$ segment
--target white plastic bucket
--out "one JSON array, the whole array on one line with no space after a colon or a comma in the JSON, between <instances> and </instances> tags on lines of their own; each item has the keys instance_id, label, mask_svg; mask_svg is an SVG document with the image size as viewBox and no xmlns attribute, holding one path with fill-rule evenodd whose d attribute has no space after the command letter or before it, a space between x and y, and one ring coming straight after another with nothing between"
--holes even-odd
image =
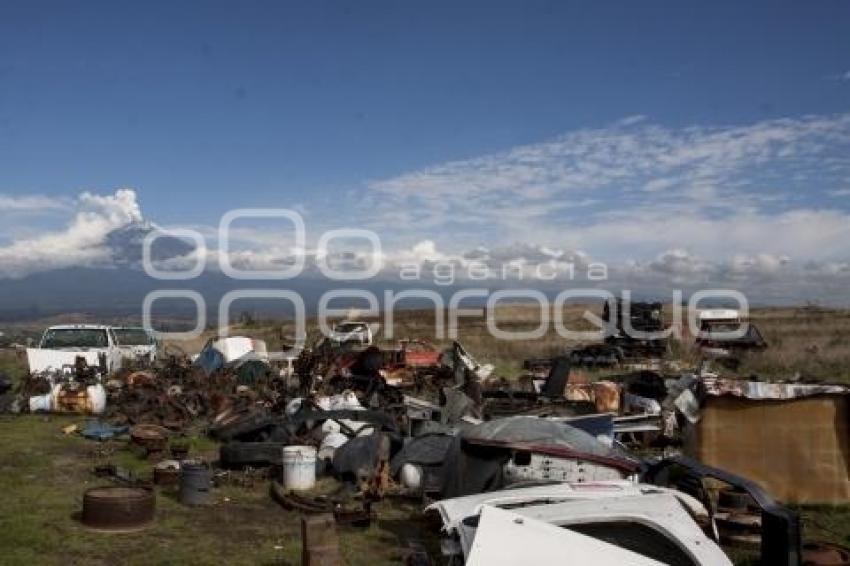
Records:
<instances>
[{"instance_id":1,"label":"white plastic bucket","mask_svg":"<svg viewBox=\"0 0 850 566\"><path fill-rule=\"evenodd\" d=\"M315 486L316 476L316 448L309 446L287 446L283 448L283 484L285 489L290 490L306 490L311 489Z\"/></svg>"}]
</instances>

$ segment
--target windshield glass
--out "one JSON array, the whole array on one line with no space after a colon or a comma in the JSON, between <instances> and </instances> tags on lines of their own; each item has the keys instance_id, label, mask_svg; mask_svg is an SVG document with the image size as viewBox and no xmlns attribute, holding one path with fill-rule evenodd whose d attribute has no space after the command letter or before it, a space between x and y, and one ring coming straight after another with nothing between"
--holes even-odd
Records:
<instances>
[{"instance_id":1,"label":"windshield glass","mask_svg":"<svg viewBox=\"0 0 850 566\"><path fill-rule=\"evenodd\" d=\"M113 331L119 345L129 346L142 345L150 345L152 342L150 337L143 328L115 328Z\"/></svg>"},{"instance_id":2,"label":"windshield glass","mask_svg":"<svg viewBox=\"0 0 850 566\"><path fill-rule=\"evenodd\" d=\"M42 345L43 348L103 348L108 346L108 340L106 330L102 329L51 329L46 332Z\"/></svg>"},{"instance_id":3,"label":"windshield glass","mask_svg":"<svg viewBox=\"0 0 850 566\"><path fill-rule=\"evenodd\" d=\"M345 332L345 333L363 330L365 330L365 325L361 323L343 323L336 326L336 331L339 332Z\"/></svg>"}]
</instances>

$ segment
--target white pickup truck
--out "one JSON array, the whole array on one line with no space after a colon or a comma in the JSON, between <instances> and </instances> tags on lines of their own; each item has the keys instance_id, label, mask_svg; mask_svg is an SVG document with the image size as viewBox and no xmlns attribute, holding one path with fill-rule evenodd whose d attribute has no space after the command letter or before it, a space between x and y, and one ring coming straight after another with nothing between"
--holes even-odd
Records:
<instances>
[{"instance_id":1,"label":"white pickup truck","mask_svg":"<svg viewBox=\"0 0 850 566\"><path fill-rule=\"evenodd\" d=\"M124 327L114 326L112 330L118 346L125 360L131 361L137 363L152 363L157 360L158 350L158 344L156 340L148 331L141 327Z\"/></svg>"},{"instance_id":2,"label":"white pickup truck","mask_svg":"<svg viewBox=\"0 0 850 566\"><path fill-rule=\"evenodd\" d=\"M89 366L100 366L105 376L121 368L123 356L121 349L111 328L103 325L80 325L68 325L52 326L45 331L38 348L27 348L27 356L30 373L36 373L46 371L61 371L64 366L74 366L77 357L83 357Z\"/></svg>"}]
</instances>

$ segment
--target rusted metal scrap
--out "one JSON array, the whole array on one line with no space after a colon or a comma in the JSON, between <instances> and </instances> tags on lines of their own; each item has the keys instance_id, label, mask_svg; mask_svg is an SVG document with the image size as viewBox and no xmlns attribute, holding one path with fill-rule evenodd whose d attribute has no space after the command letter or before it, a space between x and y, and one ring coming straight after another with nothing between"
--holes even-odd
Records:
<instances>
[{"instance_id":1,"label":"rusted metal scrap","mask_svg":"<svg viewBox=\"0 0 850 566\"><path fill-rule=\"evenodd\" d=\"M108 415L111 421L133 424L156 424L172 430L182 430L193 424L201 426L212 421L218 415L227 411L237 411L253 407L276 407L285 397L285 384L269 371L252 372L250 385L245 384L245 378L237 367L223 367L208 375L201 369L172 359L159 369L131 372L110 381L110 395Z\"/></svg>"},{"instance_id":2,"label":"rusted metal scrap","mask_svg":"<svg viewBox=\"0 0 850 566\"><path fill-rule=\"evenodd\" d=\"M135 425L130 430L131 443L138 447L147 456L164 453L167 445L169 432L163 427L156 425L148 424L146 425Z\"/></svg>"},{"instance_id":3,"label":"rusted metal scrap","mask_svg":"<svg viewBox=\"0 0 850 566\"><path fill-rule=\"evenodd\" d=\"M344 501L334 499L327 496L304 496L291 491L287 491L281 483L273 481L270 488L272 498L286 509L300 512L308 515L325 514L331 514L337 523L362 525L371 522L375 517L369 501L363 501L359 506L353 506Z\"/></svg>"}]
</instances>

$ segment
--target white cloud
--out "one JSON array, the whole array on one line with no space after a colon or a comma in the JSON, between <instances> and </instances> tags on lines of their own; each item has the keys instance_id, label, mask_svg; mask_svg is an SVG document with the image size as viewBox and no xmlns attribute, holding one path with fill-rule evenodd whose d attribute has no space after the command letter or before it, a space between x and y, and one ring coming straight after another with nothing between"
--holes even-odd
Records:
<instances>
[{"instance_id":1,"label":"white cloud","mask_svg":"<svg viewBox=\"0 0 850 566\"><path fill-rule=\"evenodd\" d=\"M143 217L133 189L121 189L110 195L99 195L86 192L82 193L75 203L76 212L64 230L44 233L36 237L16 240L0 249L0 273L6 277L20 277L35 272L73 266L86 266L108 263L111 258L110 251L104 244L107 235L114 230L134 222L141 222Z\"/></svg>"},{"instance_id":2,"label":"white cloud","mask_svg":"<svg viewBox=\"0 0 850 566\"><path fill-rule=\"evenodd\" d=\"M766 243L769 253L792 253L815 257L836 249L834 237L848 221L847 211L819 208L818 203L832 187L850 178L850 114L769 120L743 126L666 128L641 120L627 119L605 128L579 130L547 142L516 147L499 153L437 165L395 177L371 182L365 199L370 215L366 222L373 228L404 238L409 231L455 247L511 241L538 242L549 246L586 249L598 257L620 257L626 248L637 245L645 256L685 245L712 257L729 256L738 252L759 253L755 242ZM817 234L825 228L830 237Z\"/></svg>"},{"instance_id":3,"label":"white cloud","mask_svg":"<svg viewBox=\"0 0 850 566\"><path fill-rule=\"evenodd\" d=\"M70 204L67 199L52 197L41 195L16 195L0 194L0 212L5 213L34 212L43 212L47 211L67 209Z\"/></svg>"},{"instance_id":4,"label":"white cloud","mask_svg":"<svg viewBox=\"0 0 850 566\"><path fill-rule=\"evenodd\" d=\"M546 142L515 147L493 154L431 166L395 177L371 182L363 199L367 226L400 242L428 238L445 257L464 257L464 253L489 258L489 248L511 247L510 242L561 250L584 250L598 261L607 261L615 272L657 283L722 281L738 285L754 282L793 294L807 285L795 280L811 262L835 266L848 260L846 242L850 235L850 206L836 206L832 197L847 197L850 177L850 113L769 120L741 126L669 128L654 124L643 117L627 118L608 127L575 131Z\"/></svg>"},{"instance_id":5,"label":"white cloud","mask_svg":"<svg viewBox=\"0 0 850 566\"><path fill-rule=\"evenodd\" d=\"M644 186L643 190L647 192L655 192L667 189L672 187L676 185L676 180L668 178L657 178L649 180Z\"/></svg>"}]
</instances>

